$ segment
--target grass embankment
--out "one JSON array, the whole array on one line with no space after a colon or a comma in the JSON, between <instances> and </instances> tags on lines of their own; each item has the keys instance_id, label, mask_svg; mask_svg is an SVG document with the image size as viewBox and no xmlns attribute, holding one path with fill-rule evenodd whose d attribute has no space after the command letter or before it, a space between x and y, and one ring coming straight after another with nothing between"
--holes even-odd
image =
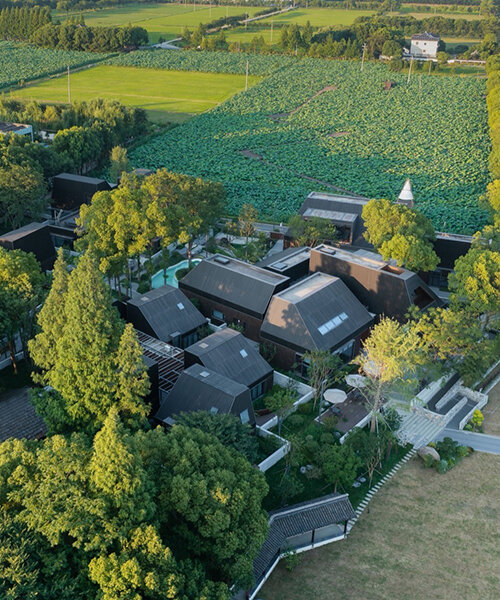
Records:
<instances>
[{"instance_id":1,"label":"grass embankment","mask_svg":"<svg viewBox=\"0 0 500 600\"><path fill-rule=\"evenodd\" d=\"M138 106L146 109L152 119L160 122L178 120L184 120L192 114L200 113L213 108L236 93L245 89L245 75L176 71L110 66L100 66L78 72L71 76L71 101L81 101L99 97L116 100L127 106ZM68 101L68 83L66 77L62 76L12 92L10 96L26 99L34 99L41 102L56 103L64 103ZM261 78L254 76L249 76L249 86L254 85Z\"/></svg>"},{"instance_id":2,"label":"grass embankment","mask_svg":"<svg viewBox=\"0 0 500 600\"><path fill-rule=\"evenodd\" d=\"M369 599L374 600L452 600L463 598L470 600L492 600L497 598L500 585L500 533L498 528L500 485L498 474L500 457L477 453L461 462L459 466L445 475L423 468L420 460L414 459L380 490L370 504L370 512L365 511L346 541L329 545L303 555L299 565L292 573L285 572L283 564L279 565L259 594L263 600L310 600L338 598L345 600Z\"/></svg>"},{"instance_id":3,"label":"grass embankment","mask_svg":"<svg viewBox=\"0 0 500 600\"><path fill-rule=\"evenodd\" d=\"M488 393L489 399L488 403L482 411L485 418L483 429L484 433L491 435L500 435L500 382Z\"/></svg>"}]
</instances>

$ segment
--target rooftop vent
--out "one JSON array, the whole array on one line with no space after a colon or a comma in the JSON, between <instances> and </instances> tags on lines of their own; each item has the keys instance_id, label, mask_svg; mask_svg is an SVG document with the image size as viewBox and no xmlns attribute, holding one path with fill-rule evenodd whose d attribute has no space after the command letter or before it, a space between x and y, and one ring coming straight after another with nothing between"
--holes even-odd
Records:
<instances>
[{"instance_id":1,"label":"rooftop vent","mask_svg":"<svg viewBox=\"0 0 500 600\"><path fill-rule=\"evenodd\" d=\"M211 407L210 412L210 413L214 414L218 413L218 408L216 407Z\"/></svg>"},{"instance_id":2,"label":"rooftop vent","mask_svg":"<svg viewBox=\"0 0 500 600\"><path fill-rule=\"evenodd\" d=\"M146 302L150 299L146 296L142 296L144 297L141 297L141 301Z\"/></svg>"},{"instance_id":3,"label":"rooftop vent","mask_svg":"<svg viewBox=\"0 0 500 600\"><path fill-rule=\"evenodd\" d=\"M199 345L201 348L207 348L208 346L209 345L205 342L200 342Z\"/></svg>"},{"instance_id":4,"label":"rooftop vent","mask_svg":"<svg viewBox=\"0 0 500 600\"><path fill-rule=\"evenodd\" d=\"M226 265L230 263L230 261L227 257L216 255L213 260L218 263Z\"/></svg>"},{"instance_id":5,"label":"rooftop vent","mask_svg":"<svg viewBox=\"0 0 500 600\"><path fill-rule=\"evenodd\" d=\"M332 248L327 246L323 246L321 250L325 253L332 255L335 255L335 249Z\"/></svg>"},{"instance_id":6,"label":"rooftop vent","mask_svg":"<svg viewBox=\"0 0 500 600\"><path fill-rule=\"evenodd\" d=\"M201 371L203 372L200 372L200 376L205 378L209 376L209 372L205 371Z\"/></svg>"},{"instance_id":7,"label":"rooftop vent","mask_svg":"<svg viewBox=\"0 0 500 600\"><path fill-rule=\"evenodd\" d=\"M271 267L277 270L281 271L287 268L287 264L283 262L276 262L272 264Z\"/></svg>"}]
</instances>

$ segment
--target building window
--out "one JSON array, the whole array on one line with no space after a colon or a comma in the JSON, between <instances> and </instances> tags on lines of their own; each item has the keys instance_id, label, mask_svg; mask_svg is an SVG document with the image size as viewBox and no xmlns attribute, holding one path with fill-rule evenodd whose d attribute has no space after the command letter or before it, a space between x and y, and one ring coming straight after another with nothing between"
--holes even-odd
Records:
<instances>
[{"instance_id":1,"label":"building window","mask_svg":"<svg viewBox=\"0 0 500 600\"><path fill-rule=\"evenodd\" d=\"M336 350L334 354L338 355L343 361L350 361L353 355L354 345L354 340L351 340L343 346Z\"/></svg>"},{"instance_id":2,"label":"building window","mask_svg":"<svg viewBox=\"0 0 500 600\"><path fill-rule=\"evenodd\" d=\"M224 321L224 315L222 312L215 309L213 309L212 312L212 316L216 319L221 320L219 321Z\"/></svg>"},{"instance_id":3,"label":"building window","mask_svg":"<svg viewBox=\"0 0 500 600\"><path fill-rule=\"evenodd\" d=\"M248 423L250 419L249 418L249 414L248 409L246 409L240 413L240 419L243 424Z\"/></svg>"},{"instance_id":4,"label":"building window","mask_svg":"<svg viewBox=\"0 0 500 600\"><path fill-rule=\"evenodd\" d=\"M252 400L255 400L263 395L264 391L264 384L265 383L261 382L251 388L251 396Z\"/></svg>"},{"instance_id":5,"label":"building window","mask_svg":"<svg viewBox=\"0 0 500 600\"><path fill-rule=\"evenodd\" d=\"M215 414L219 413L218 412L218 408L212 406L210 410L210 413Z\"/></svg>"}]
</instances>

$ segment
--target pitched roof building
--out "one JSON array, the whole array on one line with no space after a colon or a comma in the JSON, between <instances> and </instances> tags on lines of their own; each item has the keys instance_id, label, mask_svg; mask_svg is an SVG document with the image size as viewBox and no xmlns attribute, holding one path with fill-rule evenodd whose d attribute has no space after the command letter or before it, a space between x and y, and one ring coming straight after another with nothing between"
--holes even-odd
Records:
<instances>
[{"instance_id":1,"label":"pitched roof building","mask_svg":"<svg viewBox=\"0 0 500 600\"><path fill-rule=\"evenodd\" d=\"M273 369L260 354L255 345L240 333L230 328L225 328L199 341L186 349L184 354L185 366L188 367L196 363L201 365L250 388L253 399L265 394L273 385Z\"/></svg>"},{"instance_id":2,"label":"pitched roof building","mask_svg":"<svg viewBox=\"0 0 500 600\"><path fill-rule=\"evenodd\" d=\"M441 302L437 296L417 274L383 260L379 255L365 250L349 251L326 245L321 245L311 251L310 268L311 272L318 272L327 273L341 279L361 303L372 313L403 320L410 306L416 306L422 309L426 309L432 306L440 306Z\"/></svg>"},{"instance_id":3,"label":"pitched roof building","mask_svg":"<svg viewBox=\"0 0 500 600\"><path fill-rule=\"evenodd\" d=\"M369 202L369 199L360 196L347 194L343 195L312 191L307 197L299 209L299 214L306 220L316 217L327 219L335 225L342 240L352 244L360 243L364 229L363 222L361 218L361 214L364 206ZM286 237L290 238L289 232Z\"/></svg>"},{"instance_id":4,"label":"pitched roof building","mask_svg":"<svg viewBox=\"0 0 500 600\"><path fill-rule=\"evenodd\" d=\"M277 360L281 367L287 369L300 362L301 355L308 351L318 350L337 351L350 360L352 356L360 336L367 331L373 320L372 316L339 278L317 272L273 297L270 304L261 329L261 337L278 345Z\"/></svg>"},{"instance_id":5,"label":"pitched roof building","mask_svg":"<svg viewBox=\"0 0 500 600\"><path fill-rule=\"evenodd\" d=\"M249 595L250 600L254 598L285 552L291 549L297 551L309 550L322 545L345 538L347 522L356 516L347 494L331 494L319 498L290 506L270 513L269 526L269 534L253 564L255 584Z\"/></svg>"},{"instance_id":6,"label":"pitched roof building","mask_svg":"<svg viewBox=\"0 0 500 600\"><path fill-rule=\"evenodd\" d=\"M115 186L102 179L90 177L69 173L61 173L54 177L52 183L53 187L52 194L52 206L63 209L73 209L78 207L85 203L90 203L93 195L99 191L109 191Z\"/></svg>"},{"instance_id":7,"label":"pitched roof building","mask_svg":"<svg viewBox=\"0 0 500 600\"><path fill-rule=\"evenodd\" d=\"M190 298L196 298L200 305L200 312L216 323L232 323L242 326L246 336L255 340L259 339L260 326L268 305L273 295L289 285L289 278L239 260L220 255L216 255L202 261L179 282L179 288Z\"/></svg>"},{"instance_id":8,"label":"pitched roof building","mask_svg":"<svg viewBox=\"0 0 500 600\"><path fill-rule=\"evenodd\" d=\"M214 413L235 414L244 423L255 425L255 417L249 388L235 381L199 364L194 364L181 373L179 378L166 398L155 416L156 419L168 425L172 425L175 421L175 417L184 412L208 411Z\"/></svg>"},{"instance_id":9,"label":"pitched roof building","mask_svg":"<svg viewBox=\"0 0 500 600\"><path fill-rule=\"evenodd\" d=\"M27 252L31 252L35 255L43 270L51 270L56 258L56 252L51 238L49 225L34 222L7 233L0 235L0 246L10 250L18 249Z\"/></svg>"},{"instance_id":10,"label":"pitched roof building","mask_svg":"<svg viewBox=\"0 0 500 600\"><path fill-rule=\"evenodd\" d=\"M127 321L132 322L135 328L164 342L180 348L184 348L198 341L198 330L201 326L206 324L206 319L179 289L166 285L148 292L139 297L127 301L126 311Z\"/></svg>"}]
</instances>

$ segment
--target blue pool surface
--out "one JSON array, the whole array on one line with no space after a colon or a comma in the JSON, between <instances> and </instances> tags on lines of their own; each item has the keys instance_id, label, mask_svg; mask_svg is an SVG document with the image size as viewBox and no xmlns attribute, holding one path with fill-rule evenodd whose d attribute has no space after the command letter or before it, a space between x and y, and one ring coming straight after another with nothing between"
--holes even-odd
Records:
<instances>
[{"instance_id":1,"label":"blue pool surface","mask_svg":"<svg viewBox=\"0 0 500 600\"><path fill-rule=\"evenodd\" d=\"M187 268L188 264L188 260L184 260L171 266L167 269L167 284L177 288L178 286L178 282L174 275L176 271L180 269ZM164 285L163 269L153 275L152 280L152 285L153 289L159 288ZM198 264L202 259L194 259L190 262L193 264Z\"/></svg>"}]
</instances>

